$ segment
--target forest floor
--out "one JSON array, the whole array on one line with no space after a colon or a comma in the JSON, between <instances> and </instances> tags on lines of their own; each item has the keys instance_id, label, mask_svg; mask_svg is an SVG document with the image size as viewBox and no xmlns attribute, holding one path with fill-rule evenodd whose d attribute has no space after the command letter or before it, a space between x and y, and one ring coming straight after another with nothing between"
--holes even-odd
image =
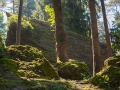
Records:
<instances>
[{"instance_id":1,"label":"forest floor","mask_svg":"<svg viewBox=\"0 0 120 90\"><path fill-rule=\"evenodd\" d=\"M102 90L104 89L100 89L100 88L89 83L83 80L79 81L76 81L76 86L77 90Z\"/></svg>"},{"instance_id":2,"label":"forest floor","mask_svg":"<svg viewBox=\"0 0 120 90\"><path fill-rule=\"evenodd\" d=\"M61 78L60 77L60 81L69 81L67 82L71 81L75 82L76 88L76 90L105 90L103 89L102 89L97 86L95 86L91 84L86 80L68 80ZM35 80L39 81L47 80L46 79L32 78L28 78L27 80L29 81L30 80L34 80L37 81ZM22 79L27 79L23 77Z\"/></svg>"},{"instance_id":3,"label":"forest floor","mask_svg":"<svg viewBox=\"0 0 120 90\"><path fill-rule=\"evenodd\" d=\"M76 86L76 90L104 90L102 89L97 86L95 86L89 83L88 80L74 80ZM60 79L61 81L65 81L65 79L61 78ZM66 79L66 81L67 81L67 80Z\"/></svg>"}]
</instances>

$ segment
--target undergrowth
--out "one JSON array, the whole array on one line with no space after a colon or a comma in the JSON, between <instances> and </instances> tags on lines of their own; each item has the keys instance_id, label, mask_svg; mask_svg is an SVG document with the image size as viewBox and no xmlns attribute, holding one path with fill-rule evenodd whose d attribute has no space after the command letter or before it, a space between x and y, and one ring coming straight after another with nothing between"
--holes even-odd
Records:
<instances>
[{"instance_id":1,"label":"undergrowth","mask_svg":"<svg viewBox=\"0 0 120 90\"><path fill-rule=\"evenodd\" d=\"M104 88L104 90L119 90L120 88L120 56L113 56L115 57L111 57L105 60L104 64L104 68L98 73L97 72L96 76L91 78L90 81L91 83L100 87Z\"/></svg>"}]
</instances>

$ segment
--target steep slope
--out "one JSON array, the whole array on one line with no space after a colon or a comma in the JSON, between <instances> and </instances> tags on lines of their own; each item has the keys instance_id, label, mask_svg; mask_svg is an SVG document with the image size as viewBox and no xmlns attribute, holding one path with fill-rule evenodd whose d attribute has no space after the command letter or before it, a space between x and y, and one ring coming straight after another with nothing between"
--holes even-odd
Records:
<instances>
[{"instance_id":1,"label":"steep slope","mask_svg":"<svg viewBox=\"0 0 120 90\"><path fill-rule=\"evenodd\" d=\"M28 19L33 27L35 29L30 31L28 30L22 30L21 39L21 44L24 45L28 45L26 44L39 48L37 49L42 50L43 53L46 58L51 62L56 62L55 44L54 38L54 34L55 32L53 26L52 28L48 22L41 21L34 19ZM87 38L77 34L67 31L66 30L67 39L68 53L68 57L72 59L74 59L76 60L85 62L90 68L92 71L92 52L91 39ZM15 44L15 38L16 34L15 36L16 25L12 25L12 29L11 27L10 29L11 26L9 26L8 30L9 28L9 30L7 34L6 45L8 46L14 44ZM105 60L107 56L107 52L105 44L101 44L101 52L102 60Z\"/></svg>"}]
</instances>

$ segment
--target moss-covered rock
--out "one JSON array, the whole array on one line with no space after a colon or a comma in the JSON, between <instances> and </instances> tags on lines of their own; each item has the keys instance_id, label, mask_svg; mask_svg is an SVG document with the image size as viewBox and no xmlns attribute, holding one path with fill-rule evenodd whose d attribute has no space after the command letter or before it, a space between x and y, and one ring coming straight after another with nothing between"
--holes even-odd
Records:
<instances>
[{"instance_id":1,"label":"moss-covered rock","mask_svg":"<svg viewBox=\"0 0 120 90\"><path fill-rule=\"evenodd\" d=\"M70 59L69 62L61 63L63 62L59 62L55 65L58 67L58 72L60 76L66 79L83 80L82 79L89 77L90 73L89 69L85 63L83 62L79 62L75 60Z\"/></svg>"},{"instance_id":2,"label":"moss-covered rock","mask_svg":"<svg viewBox=\"0 0 120 90\"><path fill-rule=\"evenodd\" d=\"M113 56L115 57L111 57L105 60L105 65L103 69L98 73L97 72L96 76L90 79L90 82L94 84L102 87L106 87L117 88L120 86L120 56Z\"/></svg>"},{"instance_id":3,"label":"moss-covered rock","mask_svg":"<svg viewBox=\"0 0 120 90\"><path fill-rule=\"evenodd\" d=\"M32 30L28 28L24 28L24 26L22 23L21 33L22 35L21 40L21 44L24 45L30 45L37 48L42 51L42 52L47 59L48 60L53 63L56 63L57 57L56 59L55 44L54 35L55 31L54 28L50 26L50 23L43 21L37 19L23 18L24 19L30 23L32 25L26 24L29 26L33 25L31 26L35 29ZM92 72L92 46L91 39L89 38L87 38L72 32L66 30L67 42L68 57L79 61L81 62L85 62L88 66L89 67L91 72ZM6 44L7 46L15 44L16 30L16 25L18 24L13 21L14 20L16 21L17 18L15 17L16 19L12 19L10 22L10 19L8 19L8 23L12 23L10 24L8 24L8 31L7 35ZM101 52L102 60L105 60L107 57L107 51L106 44L101 44ZM12 16L8 15L9 17L8 18L14 17ZM104 61L103 62L104 64Z\"/></svg>"},{"instance_id":4,"label":"moss-covered rock","mask_svg":"<svg viewBox=\"0 0 120 90\"><path fill-rule=\"evenodd\" d=\"M14 59L18 64L19 62L19 67L17 73L18 71L18 75L22 77L26 77L30 78L39 77L49 79L59 79L59 77L57 73L54 68L44 56L41 51L38 50L38 49L28 45L18 45L20 46L14 45L12 45L6 48L7 54L8 57Z\"/></svg>"},{"instance_id":5,"label":"moss-covered rock","mask_svg":"<svg viewBox=\"0 0 120 90\"><path fill-rule=\"evenodd\" d=\"M20 59L18 60L30 62L33 60L37 59L38 58L42 58L40 59L44 58L44 57L41 51L40 51L34 47L27 45L18 45L20 46L14 45L12 45L6 48L7 50L7 55L11 58L15 60L16 60Z\"/></svg>"},{"instance_id":6,"label":"moss-covered rock","mask_svg":"<svg viewBox=\"0 0 120 90\"><path fill-rule=\"evenodd\" d=\"M12 72L16 72L18 68L18 64L15 60L5 57L3 58L1 58L0 61L0 65L2 66L2 70L5 72L8 71Z\"/></svg>"}]
</instances>

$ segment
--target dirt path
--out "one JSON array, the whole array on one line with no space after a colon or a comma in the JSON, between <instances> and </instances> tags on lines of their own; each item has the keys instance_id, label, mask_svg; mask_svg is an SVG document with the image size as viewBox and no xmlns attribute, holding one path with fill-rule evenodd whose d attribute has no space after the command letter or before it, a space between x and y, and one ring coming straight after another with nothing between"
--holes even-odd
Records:
<instances>
[{"instance_id":1,"label":"dirt path","mask_svg":"<svg viewBox=\"0 0 120 90\"><path fill-rule=\"evenodd\" d=\"M87 81L83 80L79 81L76 81L77 90L104 90L99 88L98 87L88 83Z\"/></svg>"},{"instance_id":2,"label":"dirt path","mask_svg":"<svg viewBox=\"0 0 120 90\"><path fill-rule=\"evenodd\" d=\"M104 90L102 89L101 89L98 87L91 84L89 84L87 80L76 80L74 81L77 89L75 90ZM32 78L30 78L28 79L26 80L46 80L46 79ZM68 80L61 78L59 79L62 81L68 81ZM24 77L22 77L22 79L27 79Z\"/></svg>"},{"instance_id":3,"label":"dirt path","mask_svg":"<svg viewBox=\"0 0 120 90\"><path fill-rule=\"evenodd\" d=\"M76 80L74 81L76 85L76 89L77 88L76 90L102 90L104 89L101 89L98 87L91 84L89 84L87 80ZM62 78L59 79L62 81L68 81Z\"/></svg>"}]
</instances>

